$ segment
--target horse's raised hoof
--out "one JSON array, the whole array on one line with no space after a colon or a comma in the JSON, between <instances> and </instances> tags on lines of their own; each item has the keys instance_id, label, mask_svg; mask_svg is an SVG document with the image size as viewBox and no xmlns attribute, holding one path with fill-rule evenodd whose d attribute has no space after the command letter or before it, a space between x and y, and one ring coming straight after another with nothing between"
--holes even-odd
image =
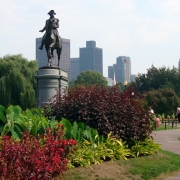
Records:
<instances>
[{"instance_id":1,"label":"horse's raised hoof","mask_svg":"<svg viewBox=\"0 0 180 180\"><path fill-rule=\"evenodd\" d=\"M43 50L43 47L40 46L39 49L42 50Z\"/></svg>"}]
</instances>

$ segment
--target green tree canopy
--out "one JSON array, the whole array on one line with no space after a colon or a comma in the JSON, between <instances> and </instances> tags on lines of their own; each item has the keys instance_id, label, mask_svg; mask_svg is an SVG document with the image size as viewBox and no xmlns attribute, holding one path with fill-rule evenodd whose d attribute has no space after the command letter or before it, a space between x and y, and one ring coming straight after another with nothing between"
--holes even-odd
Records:
<instances>
[{"instance_id":1,"label":"green tree canopy","mask_svg":"<svg viewBox=\"0 0 180 180\"><path fill-rule=\"evenodd\" d=\"M94 71L87 70L89 71L85 71L79 74L77 78L74 83L75 83L75 85L81 84L86 85L98 84L101 85L105 86L107 85L107 81L100 72Z\"/></svg>"},{"instance_id":2,"label":"green tree canopy","mask_svg":"<svg viewBox=\"0 0 180 180\"><path fill-rule=\"evenodd\" d=\"M176 94L171 88L165 88L167 89L152 90L148 92L145 96L145 101L146 107L149 106L153 106L155 113L160 114L171 115L176 112L176 110L178 106L180 103L180 99Z\"/></svg>"},{"instance_id":3,"label":"green tree canopy","mask_svg":"<svg viewBox=\"0 0 180 180\"><path fill-rule=\"evenodd\" d=\"M152 65L147 71L147 74L139 74L135 82L138 91L143 92L148 91L153 89L156 90L164 88L170 88L174 90L176 94L180 97L180 78L180 74L178 69L174 67L172 69L164 67L158 68L157 68Z\"/></svg>"},{"instance_id":4,"label":"green tree canopy","mask_svg":"<svg viewBox=\"0 0 180 180\"><path fill-rule=\"evenodd\" d=\"M18 55L7 55L2 58L0 58L0 104L6 107L10 105L20 105L23 109L28 108L34 107L36 102L35 99L36 80L35 77L37 69L37 61L29 61L21 55L20 54Z\"/></svg>"},{"instance_id":5,"label":"green tree canopy","mask_svg":"<svg viewBox=\"0 0 180 180\"><path fill-rule=\"evenodd\" d=\"M74 85L75 79L72 79L68 81L68 86L71 87L75 85L75 83Z\"/></svg>"}]
</instances>

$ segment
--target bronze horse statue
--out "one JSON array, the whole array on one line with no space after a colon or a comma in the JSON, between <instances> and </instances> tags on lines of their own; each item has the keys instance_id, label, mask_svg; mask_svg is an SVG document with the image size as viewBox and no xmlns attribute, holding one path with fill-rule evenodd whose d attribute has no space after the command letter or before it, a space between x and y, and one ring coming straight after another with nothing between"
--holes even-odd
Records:
<instances>
[{"instance_id":1,"label":"bronze horse statue","mask_svg":"<svg viewBox=\"0 0 180 180\"><path fill-rule=\"evenodd\" d=\"M42 31L46 30L46 32L43 37L42 39L41 46L38 48L42 50L43 49L43 45L45 45L45 48L47 53L48 61L48 65L46 66L52 66L52 59L54 58L53 51L56 49L58 60L58 68L60 65L60 57L62 49L62 40L58 33L57 28L59 28L59 20L56 18L54 18L55 13L54 10L51 10L48 14L50 15L50 19L46 20L46 24L45 27L39 32L44 32Z\"/></svg>"}]
</instances>

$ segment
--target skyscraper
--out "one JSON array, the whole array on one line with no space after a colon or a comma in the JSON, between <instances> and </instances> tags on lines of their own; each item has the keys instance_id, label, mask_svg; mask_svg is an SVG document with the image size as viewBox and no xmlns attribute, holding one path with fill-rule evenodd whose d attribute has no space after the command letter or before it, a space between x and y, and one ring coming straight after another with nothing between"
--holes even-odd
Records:
<instances>
[{"instance_id":1,"label":"skyscraper","mask_svg":"<svg viewBox=\"0 0 180 180\"><path fill-rule=\"evenodd\" d=\"M94 41L86 41L86 47L84 48L80 48L79 55L80 53L79 61L80 73L84 71L90 70L97 71L103 74L103 57L102 48L97 48L96 46L96 42Z\"/></svg>"},{"instance_id":2,"label":"skyscraper","mask_svg":"<svg viewBox=\"0 0 180 180\"><path fill-rule=\"evenodd\" d=\"M80 71L79 70L79 58L70 58L70 79L76 79Z\"/></svg>"},{"instance_id":3,"label":"skyscraper","mask_svg":"<svg viewBox=\"0 0 180 180\"><path fill-rule=\"evenodd\" d=\"M178 69L180 69L180 58L178 64Z\"/></svg>"},{"instance_id":4,"label":"skyscraper","mask_svg":"<svg viewBox=\"0 0 180 180\"><path fill-rule=\"evenodd\" d=\"M125 81L130 82L131 68L131 61L129 57L123 56L119 56L118 58L117 56L116 63L117 67L116 71L117 75L116 73L117 82L123 82Z\"/></svg>"},{"instance_id":5,"label":"skyscraper","mask_svg":"<svg viewBox=\"0 0 180 180\"><path fill-rule=\"evenodd\" d=\"M113 73L115 73L115 75L116 83L120 83L119 82L123 83L125 81L130 82L131 70L131 61L129 57L124 56L120 56L116 58L116 64L115 64L112 66L108 66L108 77L113 79Z\"/></svg>"},{"instance_id":6,"label":"skyscraper","mask_svg":"<svg viewBox=\"0 0 180 180\"><path fill-rule=\"evenodd\" d=\"M68 39L62 38L62 50L60 58L60 68L64 70L68 73L68 77L70 77L70 40ZM46 66L48 63L48 59L46 53L45 46L43 50L40 50L39 47L41 43L42 38L36 38L36 59L38 62L38 67ZM58 60L56 50L54 50L53 55L54 53L53 65L56 66L58 65Z\"/></svg>"},{"instance_id":7,"label":"skyscraper","mask_svg":"<svg viewBox=\"0 0 180 180\"><path fill-rule=\"evenodd\" d=\"M114 75L114 67L112 66L108 66L108 77L112 79L113 79Z\"/></svg>"}]
</instances>

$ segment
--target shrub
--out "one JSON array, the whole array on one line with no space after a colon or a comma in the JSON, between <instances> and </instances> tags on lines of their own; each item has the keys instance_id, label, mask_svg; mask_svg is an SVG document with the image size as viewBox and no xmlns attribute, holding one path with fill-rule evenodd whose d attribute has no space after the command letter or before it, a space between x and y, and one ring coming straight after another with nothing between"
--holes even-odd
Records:
<instances>
[{"instance_id":1,"label":"shrub","mask_svg":"<svg viewBox=\"0 0 180 180\"><path fill-rule=\"evenodd\" d=\"M10 179L14 180L17 179L22 180L26 179L41 180L39 179L49 180L53 179L57 175L62 174L67 168L68 159L67 158L69 154L74 152L74 146L77 142L74 140L63 140L63 132L59 126L53 134L51 129L47 129L47 133L43 136L38 136L36 137L31 135L27 132L24 132L22 138L19 142L14 140L8 136L4 136L2 139L2 149L0 152L0 173L4 179Z\"/></svg>"},{"instance_id":2,"label":"shrub","mask_svg":"<svg viewBox=\"0 0 180 180\"><path fill-rule=\"evenodd\" d=\"M92 144L89 142L85 140L77 144L77 149L74 154L74 159L70 161L68 165L71 167L84 166L88 166L92 164L99 164L103 162L103 161L112 160L122 160L122 159L126 160L129 158L142 156L146 156L148 155L157 153L160 149L160 145L156 143L151 139L145 139L144 141L138 142L135 141L133 147L129 148L126 143L121 140L117 140L117 139L112 137L110 132L107 138L104 142Z\"/></svg>"},{"instance_id":3,"label":"shrub","mask_svg":"<svg viewBox=\"0 0 180 180\"><path fill-rule=\"evenodd\" d=\"M60 119L63 117L71 121L83 122L90 127L98 130L99 134L106 137L111 132L114 137L121 139L129 144L135 140L140 141L145 139L149 136L150 130L150 126L149 115L148 111L143 109L140 99L136 97L132 98L131 94L133 89L126 90L125 92L120 92L118 87L111 87L113 88L99 86L97 85L92 86L81 86L74 88L70 89L69 94L62 97L61 92L52 99L50 104L51 114L45 114L48 116L56 116L56 119Z\"/></svg>"}]
</instances>

